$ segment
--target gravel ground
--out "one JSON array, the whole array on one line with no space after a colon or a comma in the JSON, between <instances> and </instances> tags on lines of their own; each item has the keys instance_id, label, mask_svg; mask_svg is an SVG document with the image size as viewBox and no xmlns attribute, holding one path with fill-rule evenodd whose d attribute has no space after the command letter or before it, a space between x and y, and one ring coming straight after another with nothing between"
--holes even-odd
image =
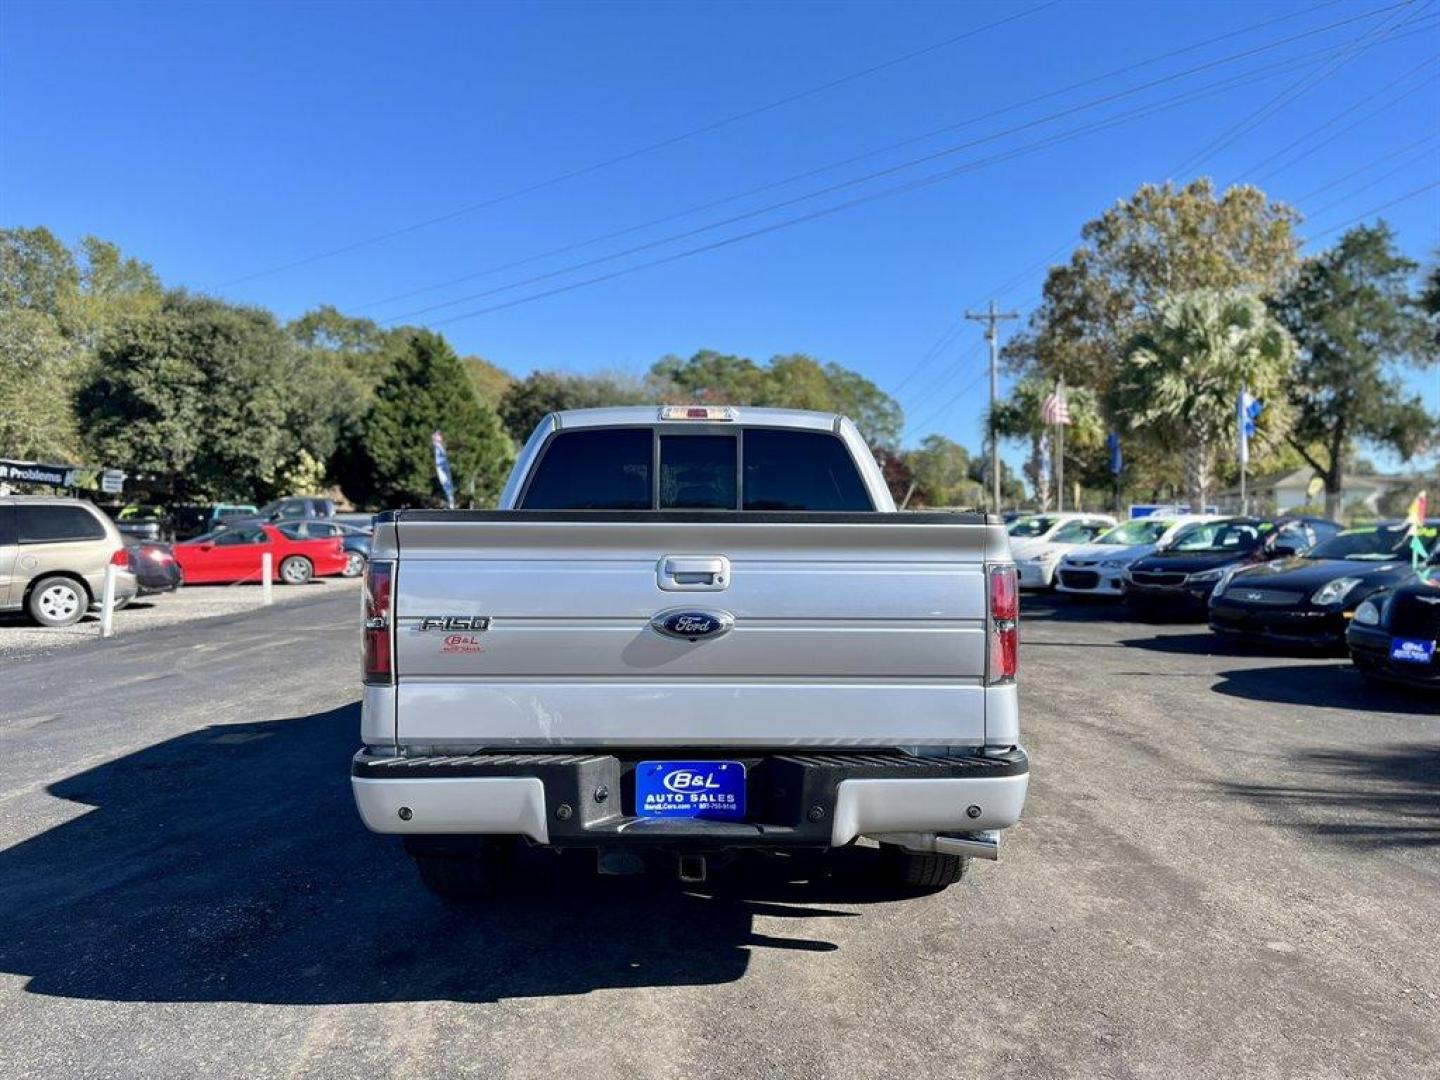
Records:
<instances>
[{"instance_id":1,"label":"gravel ground","mask_svg":"<svg viewBox=\"0 0 1440 1080\"><path fill-rule=\"evenodd\" d=\"M262 606L262 589L258 583L227 585L188 585L173 593L138 598L114 616L114 639L178 624L259 610ZM100 621L97 613L87 614L77 625L61 628L37 627L20 613L0 614L0 659L14 660L99 639ZM340 590L351 591L358 589L360 579L331 578L315 579L306 586L276 585L272 591L275 605L287 605L332 594Z\"/></svg>"},{"instance_id":2,"label":"gravel ground","mask_svg":"<svg viewBox=\"0 0 1440 1080\"><path fill-rule=\"evenodd\" d=\"M1440 701L1368 687L1343 659L1245 651L1195 627L1124 622L1114 608L1027 600L1022 626L1022 723L1034 767L1029 803L998 864L978 863L958 887L909 900L875 884L874 851L851 850L819 881L737 868L694 888L664 876L604 880L585 870L536 861L502 900L475 908L447 907L423 890L395 840L367 834L355 815L346 765L358 741L356 600L338 587L316 588L317 602L180 626L34 658L0 688L0 1077L261 1080L268 1078L627 1077L661 1080L955 1080L959 1077L1326 1080L1436 1077L1440 1022Z\"/></svg>"}]
</instances>

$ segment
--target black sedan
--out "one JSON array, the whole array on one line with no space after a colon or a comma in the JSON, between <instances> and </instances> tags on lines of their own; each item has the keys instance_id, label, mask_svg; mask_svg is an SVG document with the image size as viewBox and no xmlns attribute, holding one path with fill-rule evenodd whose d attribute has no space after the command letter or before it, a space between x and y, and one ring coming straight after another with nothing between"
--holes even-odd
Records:
<instances>
[{"instance_id":1,"label":"black sedan","mask_svg":"<svg viewBox=\"0 0 1440 1080\"><path fill-rule=\"evenodd\" d=\"M1133 563L1126 573L1123 586L1126 602L1138 613L1204 617L1212 590L1232 569L1297 555L1342 531L1338 524L1321 518L1284 517L1276 519L1237 517L1197 523L1179 532L1166 547Z\"/></svg>"},{"instance_id":2,"label":"black sedan","mask_svg":"<svg viewBox=\"0 0 1440 1080\"><path fill-rule=\"evenodd\" d=\"M127 542L127 567L135 576L139 586L138 595L150 595L158 593L176 591L183 582L183 575L180 567L174 556L172 544L139 540L139 542Z\"/></svg>"},{"instance_id":3,"label":"black sedan","mask_svg":"<svg viewBox=\"0 0 1440 1080\"><path fill-rule=\"evenodd\" d=\"M1366 677L1440 690L1440 652L1436 649L1440 636L1440 558L1432 557L1432 563L1416 579L1387 591L1374 594L1358 606L1347 632L1347 643L1353 663Z\"/></svg>"},{"instance_id":4,"label":"black sedan","mask_svg":"<svg viewBox=\"0 0 1440 1080\"><path fill-rule=\"evenodd\" d=\"M1347 530L1319 544L1302 555L1246 568L1223 577L1216 585L1209 602L1209 625L1215 632L1335 648L1343 647L1348 623L1361 602L1375 592L1408 582L1413 575L1411 538L1416 532L1408 523L1396 522ZM1440 522L1431 522L1419 532L1427 548L1432 545Z\"/></svg>"},{"instance_id":5,"label":"black sedan","mask_svg":"<svg viewBox=\"0 0 1440 1080\"><path fill-rule=\"evenodd\" d=\"M1428 565L1414 580L1373 595L1358 607L1344 638L1352 659L1365 677L1440 690L1440 584L1440 549Z\"/></svg>"}]
</instances>

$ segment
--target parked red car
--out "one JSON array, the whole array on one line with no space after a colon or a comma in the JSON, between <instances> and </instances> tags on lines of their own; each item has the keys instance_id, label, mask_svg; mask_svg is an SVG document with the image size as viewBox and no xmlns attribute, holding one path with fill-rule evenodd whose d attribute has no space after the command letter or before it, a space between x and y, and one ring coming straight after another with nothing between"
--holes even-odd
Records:
<instances>
[{"instance_id":1,"label":"parked red car","mask_svg":"<svg viewBox=\"0 0 1440 1080\"><path fill-rule=\"evenodd\" d=\"M273 578L288 584L303 584L315 576L339 575L345 571L348 560L340 538L292 539L271 525L246 525L217 530L174 545L174 555L182 570L186 584L259 581L262 571L262 555L271 553Z\"/></svg>"}]
</instances>

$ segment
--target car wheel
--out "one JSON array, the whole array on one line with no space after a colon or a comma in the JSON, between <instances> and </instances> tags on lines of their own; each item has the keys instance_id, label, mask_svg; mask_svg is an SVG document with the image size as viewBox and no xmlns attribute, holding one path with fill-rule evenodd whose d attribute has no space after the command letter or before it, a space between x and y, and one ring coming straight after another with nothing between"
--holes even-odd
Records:
<instances>
[{"instance_id":1,"label":"car wheel","mask_svg":"<svg viewBox=\"0 0 1440 1080\"><path fill-rule=\"evenodd\" d=\"M475 901L493 898L509 875L514 853L514 840L508 837L489 837L477 849L463 852L416 852L412 854L422 882L431 892L449 901Z\"/></svg>"},{"instance_id":2,"label":"car wheel","mask_svg":"<svg viewBox=\"0 0 1440 1080\"><path fill-rule=\"evenodd\" d=\"M32 587L26 607L32 619L41 626L60 627L72 625L80 620L89 605L89 598L85 588L72 578L54 576L43 578Z\"/></svg>"},{"instance_id":3,"label":"car wheel","mask_svg":"<svg viewBox=\"0 0 1440 1080\"><path fill-rule=\"evenodd\" d=\"M882 844L882 856L890 878L909 889L937 891L963 879L970 859L964 856L930 852L914 852L892 844Z\"/></svg>"},{"instance_id":4,"label":"car wheel","mask_svg":"<svg viewBox=\"0 0 1440 1080\"><path fill-rule=\"evenodd\" d=\"M364 573L367 561L365 555L359 552L348 552L346 566L342 576L349 578L358 577Z\"/></svg>"},{"instance_id":5,"label":"car wheel","mask_svg":"<svg viewBox=\"0 0 1440 1080\"><path fill-rule=\"evenodd\" d=\"M290 556L283 560L279 569L281 579L284 583L292 585L302 585L308 582L313 576L313 565L309 559L302 556Z\"/></svg>"}]
</instances>

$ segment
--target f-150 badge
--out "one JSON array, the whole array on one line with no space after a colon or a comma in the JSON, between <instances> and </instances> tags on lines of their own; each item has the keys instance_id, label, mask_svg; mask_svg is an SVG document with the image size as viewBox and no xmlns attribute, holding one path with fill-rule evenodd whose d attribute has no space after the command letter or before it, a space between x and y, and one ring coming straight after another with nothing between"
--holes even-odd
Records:
<instances>
[{"instance_id":1,"label":"f-150 badge","mask_svg":"<svg viewBox=\"0 0 1440 1080\"><path fill-rule=\"evenodd\" d=\"M461 631L485 631L489 629L491 618L487 616L424 616L419 619L418 628L421 632L436 630L448 632Z\"/></svg>"},{"instance_id":2,"label":"f-150 badge","mask_svg":"<svg viewBox=\"0 0 1440 1080\"><path fill-rule=\"evenodd\" d=\"M727 612L686 609L672 609L656 614L650 621L651 627L660 634L674 638L692 641L721 636L734 626L734 616Z\"/></svg>"}]
</instances>

